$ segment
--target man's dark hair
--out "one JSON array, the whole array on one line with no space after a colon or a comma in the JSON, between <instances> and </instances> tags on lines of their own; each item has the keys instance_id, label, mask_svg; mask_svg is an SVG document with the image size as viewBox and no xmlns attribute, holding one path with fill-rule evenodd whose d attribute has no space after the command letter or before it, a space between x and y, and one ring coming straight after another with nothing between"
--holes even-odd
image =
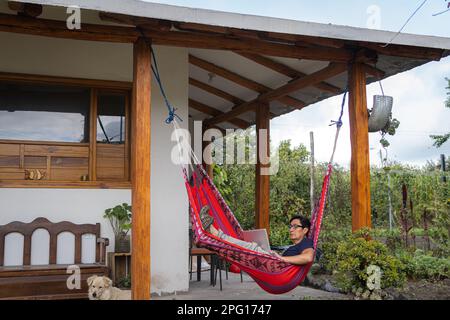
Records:
<instances>
[{"instance_id":1,"label":"man's dark hair","mask_svg":"<svg viewBox=\"0 0 450 320\"><path fill-rule=\"evenodd\" d=\"M300 215L296 215L291 218L289 222L292 223L292 221L297 219L300 220L301 224L304 228L308 228L308 233L307 233L308 235L311 228L311 223L309 219L305 217Z\"/></svg>"}]
</instances>

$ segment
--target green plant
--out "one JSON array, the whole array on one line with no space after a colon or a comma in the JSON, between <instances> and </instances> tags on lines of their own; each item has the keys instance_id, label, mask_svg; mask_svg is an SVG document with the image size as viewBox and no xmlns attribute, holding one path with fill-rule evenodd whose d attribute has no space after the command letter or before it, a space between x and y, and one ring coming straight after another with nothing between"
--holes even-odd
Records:
<instances>
[{"instance_id":1,"label":"green plant","mask_svg":"<svg viewBox=\"0 0 450 320\"><path fill-rule=\"evenodd\" d=\"M332 228L324 219L324 225L319 238L318 246L319 250L316 254L316 259L317 257L322 272L332 274L335 269L337 262L336 257L337 259L336 253L338 244L348 238L351 234L349 229L340 229Z\"/></svg>"},{"instance_id":2,"label":"green plant","mask_svg":"<svg viewBox=\"0 0 450 320\"><path fill-rule=\"evenodd\" d=\"M420 279L438 280L446 278L449 278L450 266L450 259L446 258L440 258L425 254L421 252L418 253L417 250L412 260L414 267L414 277Z\"/></svg>"},{"instance_id":3,"label":"green plant","mask_svg":"<svg viewBox=\"0 0 450 320\"><path fill-rule=\"evenodd\" d=\"M368 277L368 267L372 265L379 267L381 270L381 288L396 286L401 286L406 278L404 271L404 266L398 258L389 254L388 249L383 243L375 240L367 240L359 234L354 234L337 243L335 255L329 261L328 268L332 268L336 277L336 281L338 286L345 291L349 291L353 288L366 288ZM363 231L363 235L367 237L367 232Z\"/></svg>"},{"instance_id":4,"label":"green plant","mask_svg":"<svg viewBox=\"0 0 450 320\"><path fill-rule=\"evenodd\" d=\"M121 288L131 288L131 276L129 275L126 276L118 280L118 287Z\"/></svg>"},{"instance_id":5,"label":"green plant","mask_svg":"<svg viewBox=\"0 0 450 320\"><path fill-rule=\"evenodd\" d=\"M400 124L400 123L396 118L392 119L392 115L391 118L385 128L382 129L381 132L382 137L380 141L380 145L381 144L383 148L387 148L390 144L385 137L386 134L388 134L392 136L395 135L396 131L398 128Z\"/></svg>"},{"instance_id":6,"label":"green plant","mask_svg":"<svg viewBox=\"0 0 450 320\"><path fill-rule=\"evenodd\" d=\"M270 243L275 246L280 246L289 245L292 243L291 242L289 238L289 233L287 229L286 225L282 225L273 223L275 224L271 224L270 239Z\"/></svg>"},{"instance_id":7,"label":"green plant","mask_svg":"<svg viewBox=\"0 0 450 320\"><path fill-rule=\"evenodd\" d=\"M395 229L391 230L393 231L387 231L386 236L386 246L392 251L394 251L402 247L402 238L400 233L399 230Z\"/></svg>"},{"instance_id":8,"label":"green plant","mask_svg":"<svg viewBox=\"0 0 450 320\"><path fill-rule=\"evenodd\" d=\"M123 203L112 208L106 209L103 217L109 220L116 238L124 239L127 235L131 227L131 211L132 207L126 203Z\"/></svg>"}]
</instances>

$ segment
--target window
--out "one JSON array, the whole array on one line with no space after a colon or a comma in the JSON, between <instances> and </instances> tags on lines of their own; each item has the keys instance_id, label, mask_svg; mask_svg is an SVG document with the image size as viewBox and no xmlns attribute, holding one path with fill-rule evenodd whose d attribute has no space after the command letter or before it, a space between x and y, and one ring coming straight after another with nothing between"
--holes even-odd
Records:
<instances>
[{"instance_id":1,"label":"window","mask_svg":"<svg viewBox=\"0 0 450 320\"><path fill-rule=\"evenodd\" d=\"M125 131L126 127L125 114L125 99L126 101L125 94L101 93L98 95L97 110L97 142L100 142L112 144L125 144Z\"/></svg>"},{"instance_id":2,"label":"window","mask_svg":"<svg viewBox=\"0 0 450 320\"><path fill-rule=\"evenodd\" d=\"M56 86L0 83L0 139L17 140L72 142L89 142L89 122L90 90L85 88L67 87Z\"/></svg>"},{"instance_id":3,"label":"window","mask_svg":"<svg viewBox=\"0 0 450 320\"><path fill-rule=\"evenodd\" d=\"M65 79L53 77L23 76L24 80L15 78L10 81L0 80L0 187L17 186L21 187L41 185L85 187L110 187L129 188L129 98L131 84L114 82L90 80ZM61 85L62 81L69 85Z\"/></svg>"}]
</instances>

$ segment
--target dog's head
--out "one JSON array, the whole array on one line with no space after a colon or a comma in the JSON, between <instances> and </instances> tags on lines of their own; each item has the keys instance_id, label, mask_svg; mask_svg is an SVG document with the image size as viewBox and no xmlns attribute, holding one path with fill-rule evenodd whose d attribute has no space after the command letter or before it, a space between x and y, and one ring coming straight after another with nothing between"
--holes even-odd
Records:
<instances>
[{"instance_id":1,"label":"dog's head","mask_svg":"<svg viewBox=\"0 0 450 320\"><path fill-rule=\"evenodd\" d=\"M89 288L88 295L89 293L89 299L92 300L105 300L109 299L109 291L112 285L112 280L105 276L99 276L95 275L88 278L87 281Z\"/></svg>"}]
</instances>

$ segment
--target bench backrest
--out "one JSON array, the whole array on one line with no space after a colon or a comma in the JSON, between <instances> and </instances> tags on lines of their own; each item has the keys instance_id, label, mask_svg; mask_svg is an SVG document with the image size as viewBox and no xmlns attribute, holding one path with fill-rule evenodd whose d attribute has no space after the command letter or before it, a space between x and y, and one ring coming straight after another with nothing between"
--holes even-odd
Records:
<instances>
[{"instance_id":1,"label":"bench backrest","mask_svg":"<svg viewBox=\"0 0 450 320\"><path fill-rule=\"evenodd\" d=\"M49 254L49 264L57 264L57 251L58 235L63 232L67 232L72 233L75 237L75 255L74 260L75 264L81 264L82 254L82 236L85 234L94 234L98 240L100 237L100 224L75 224L70 222L64 221L56 223L51 222L45 218L41 217L29 223L26 223L17 221L9 223L5 225L0 225L0 266L4 266L5 244L5 239L8 234L13 233L18 233L24 235L23 261L23 265L31 265L31 246L33 233L38 229L44 229L48 231L50 237ZM96 241L95 260L97 262L105 261L104 256L104 252L102 252L103 258L101 255L100 251L101 244Z\"/></svg>"}]
</instances>

